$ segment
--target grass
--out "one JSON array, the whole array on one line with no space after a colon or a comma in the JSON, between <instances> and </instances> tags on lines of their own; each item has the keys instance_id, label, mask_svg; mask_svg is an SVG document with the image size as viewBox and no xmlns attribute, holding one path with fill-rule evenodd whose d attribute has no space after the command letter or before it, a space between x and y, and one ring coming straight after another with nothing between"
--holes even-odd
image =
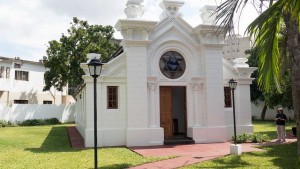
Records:
<instances>
[{"instance_id":1,"label":"grass","mask_svg":"<svg viewBox=\"0 0 300 169\"><path fill-rule=\"evenodd\" d=\"M260 147L266 151L258 152L254 152L244 153L239 156L230 155L220 158L213 160L207 161L193 165L188 166L182 168L187 169L193 169L210 168L219 169L228 168L232 168L263 169L299 169L300 167L299 159L297 157L297 146L296 142L291 144L285 144L269 146ZM254 131L262 134L266 134L272 139L276 139L276 128L273 121L254 121ZM290 133L291 127L295 125L294 122L288 122L286 128Z\"/></svg>"},{"instance_id":2,"label":"grass","mask_svg":"<svg viewBox=\"0 0 300 169\"><path fill-rule=\"evenodd\" d=\"M78 168L82 169L94 167L94 153L93 149L81 150L75 150L70 147L69 141L67 135L66 125L54 125L50 126L20 127L14 127L0 128L0 169L39 169L43 168L56 169L73 169ZM128 167L165 159L170 157L160 158L147 158L140 156L126 148L98 148L98 164L99 168L111 169L128 168Z\"/></svg>"},{"instance_id":3,"label":"grass","mask_svg":"<svg viewBox=\"0 0 300 169\"><path fill-rule=\"evenodd\" d=\"M0 169L33 169L48 168L54 169L93 168L94 164L94 154L93 149L81 150L75 150L70 147L67 135L66 125L53 125L51 126L19 127L14 127L0 128ZM268 168L272 169L281 168L287 169L300 168L300 166L297 160L297 146L296 143L262 147L266 151L260 152L256 152L244 153L240 156L233 156L231 155L216 159L185 167L186 169L203 168L215 168L219 169L228 168L246 168L255 169ZM126 148L98 148L98 156L99 168L112 169L126 168L168 158L171 157L159 158L146 158L138 155ZM255 132L268 135L272 139L276 139L276 129L273 121L253 121ZM289 122L286 127L289 132L294 125L294 122Z\"/></svg>"},{"instance_id":4,"label":"grass","mask_svg":"<svg viewBox=\"0 0 300 169\"><path fill-rule=\"evenodd\" d=\"M255 120L254 122L253 120L254 132L262 134L267 134L270 138L271 139L275 139L277 138L276 127L274 121L261 121ZM286 123L286 130L287 132L291 132L292 128L293 127L295 126L295 122L294 121L290 121Z\"/></svg>"}]
</instances>

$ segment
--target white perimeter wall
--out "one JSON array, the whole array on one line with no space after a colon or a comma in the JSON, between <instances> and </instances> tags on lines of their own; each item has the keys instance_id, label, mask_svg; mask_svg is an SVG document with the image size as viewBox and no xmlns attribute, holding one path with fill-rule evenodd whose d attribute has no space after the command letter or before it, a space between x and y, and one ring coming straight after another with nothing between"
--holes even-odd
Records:
<instances>
[{"instance_id":1,"label":"white perimeter wall","mask_svg":"<svg viewBox=\"0 0 300 169\"><path fill-rule=\"evenodd\" d=\"M252 101L251 104L252 117L255 116L255 119L261 119L261 113L263 109L264 105L264 103L263 102L259 102L256 106ZM272 109L268 108L265 115L265 120L274 120L277 113L277 109L282 106L279 105L277 106L275 106L274 109ZM284 110L284 114L286 115L288 119L293 120L294 120L294 112L293 110L283 109Z\"/></svg>"},{"instance_id":2,"label":"white perimeter wall","mask_svg":"<svg viewBox=\"0 0 300 169\"><path fill-rule=\"evenodd\" d=\"M43 119L56 118L61 122L70 122L75 121L75 105L73 104L61 105L50 105L28 104L17 104L10 106L9 106L5 104L0 104L0 120L11 121L11 122L28 120L29 119Z\"/></svg>"}]
</instances>

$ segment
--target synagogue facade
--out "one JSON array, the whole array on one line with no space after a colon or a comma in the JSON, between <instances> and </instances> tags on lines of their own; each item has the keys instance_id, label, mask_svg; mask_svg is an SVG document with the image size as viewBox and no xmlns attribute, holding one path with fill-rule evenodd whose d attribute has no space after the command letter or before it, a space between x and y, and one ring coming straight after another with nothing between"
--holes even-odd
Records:
<instances>
[{"instance_id":1,"label":"synagogue facade","mask_svg":"<svg viewBox=\"0 0 300 169\"><path fill-rule=\"evenodd\" d=\"M253 132L251 117L250 86L252 82L251 73L257 69L247 66L245 58L236 59L232 62L223 58L222 50L224 45L224 35L219 33L213 25L215 6L202 6L201 11L202 23L195 27L190 26L182 17L180 9L185 3L181 0L162 0L160 5L163 10L159 21L149 21L140 19L143 12L142 0L128 0L125 11L127 18L118 20L115 27L124 36L121 45L124 51L104 65L101 74L97 80L98 146L144 146L163 145L166 141L174 139L179 136L186 137L197 143L225 142L231 139L233 135L233 120L232 97L228 82L232 78L237 81L237 87L235 91L235 102L237 133L249 133ZM76 126L84 139L86 147L93 147L94 131L94 112L93 101L94 97L93 78L89 75L87 63L82 63L81 67L87 74L83 76L84 84L76 97ZM96 54L89 54L88 62L95 57L101 57Z\"/></svg>"}]
</instances>

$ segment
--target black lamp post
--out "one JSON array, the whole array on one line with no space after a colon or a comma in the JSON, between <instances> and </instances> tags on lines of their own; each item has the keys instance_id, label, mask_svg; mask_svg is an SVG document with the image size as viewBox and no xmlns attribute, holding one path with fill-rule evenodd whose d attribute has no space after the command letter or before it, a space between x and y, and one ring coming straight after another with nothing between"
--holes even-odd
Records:
<instances>
[{"instance_id":1,"label":"black lamp post","mask_svg":"<svg viewBox=\"0 0 300 169\"><path fill-rule=\"evenodd\" d=\"M97 153L97 88L96 90L97 77L100 76L103 63L98 59L94 58L95 59L91 59L91 61L87 64L89 69L90 77L91 75L94 79L94 153L95 167L93 168L97 169L98 164Z\"/></svg>"},{"instance_id":2,"label":"black lamp post","mask_svg":"<svg viewBox=\"0 0 300 169\"><path fill-rule=\"evenodd\" d=\"M232 95L233 105L232 104L233 108L233 112L234 128L234 143L236 146L237 141L236 140L236 127L235 112L235 105L234 92L235 88L236 90L237 82L235 80L231 79L228 83L229 83L229 87L230 87L232 91Z\"/></svg>"}]
</instances>

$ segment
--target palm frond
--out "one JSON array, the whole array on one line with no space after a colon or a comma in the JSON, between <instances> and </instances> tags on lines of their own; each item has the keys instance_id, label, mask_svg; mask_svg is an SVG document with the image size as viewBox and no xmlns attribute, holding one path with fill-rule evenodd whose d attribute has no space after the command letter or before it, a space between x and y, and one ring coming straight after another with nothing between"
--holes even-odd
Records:
<instances>
[{"instance_id":1,"label":"palm frond","mask_svg":"<svg viewBox=\"0 0 300 169\"><path fill-rule=\"evenodd\" d=\"M249 25L246 31L255 39L254 47L258 47L259 63L258 67L260 74L259 73L258 83L260 87L266 91L269 91L271 87L271 84L275 83L280 92L279 79L279 64L280 52L278 42L280 35L280 24L282 21L282 12L284 5L284 0L280 0L275 3L269 8L265 11L256 19Z\"/></svg>"},{"instance_id":2,"label":"palm frond","mask_svg":"<svg viewBox=\"0 0 300 169\"><path fill-rule=\"evenodd\" d=\"M230 36L231 35L233 30L234 24L234 17L236 14L237 12L239 16L242 11L242 10L246 4L247 4L248 0L228 0L226 1L217 7L217 8L214 12L214 14L217 14L214 24L215 25L219 23L220 25L220 27L218 28L225 27L223 28L225 32L224 34L225 36L228 32Z\"/></svg>"}]
</instances>

